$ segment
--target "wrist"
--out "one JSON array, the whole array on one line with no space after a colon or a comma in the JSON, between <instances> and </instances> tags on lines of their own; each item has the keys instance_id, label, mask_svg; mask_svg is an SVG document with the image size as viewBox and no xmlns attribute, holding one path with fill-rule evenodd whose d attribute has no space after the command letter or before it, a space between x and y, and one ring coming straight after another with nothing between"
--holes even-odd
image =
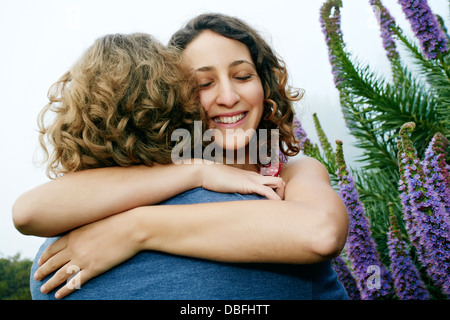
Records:
<instances>
[{"instance_id":1,"label":"wrist","mask_svg":"<svg viewBox=\"0 0 450 320\"><path fill-rule=\"evenodd\" d=\"M198 187L205 188L205 181L207 181L208 177L211 173L211 165L215 164L215 162L203 159L201 163L196 163L189 165L193 171L193 176L195 183L195 187Z\"/></svg>"},{"instance_id":2,"label":"wrist","mask_svg":"<svg viewBox=\"0 0 450 320\"><path fill-rule=\"evenodd\" d=\"M216 190L214 186L216 181L217 175L220 171L217 171L216 167L218 166L222 166L223 164L216 162L207 160L203 160L203 162L199 165L197 165L198 169L196 179L198 179L199 187L215 191L219 191L220 190Z\"/></svg>"},{"instance_id":3,"label":"wrist","mask_svg":"<svg viewBox=\"0 0 450 320\"><path fill-rule=\"evenodd\" d=\"M161 243L168 240L164 238L164 233L166 229L165 220L168 216L168 212L163 210L168 206L163 205L159 206L147 206L135 208L129 211L129 216L127 220L132 222L131 233L130 235L133 246L138 252L148 250L160 251L162 248Z\"/></svg>"},{"instance_id":4,"label":"wrist","mask_svg":"<svg viewBox=\"0 0 450 320\"><path fill-rule=\"evenodd\" d=\"M198 188L199 188L203 187L204 183L205 171L205 167L208 165L203 161L200 163L194 163L187 166L189 166L192 173L192 177L193 177L192 181L194 181L195 186L193 187Z\"/></svg>"},{"instance_id":5,"label":"wrist","mask_svg":"<svg viewBox=\"0 0 450 320\"><path fill-rule=\"evenodd\" d=\"M149 207L139 207L130 210L123 214L127 215L126 221L130 222L130 239L133 246L136 250L138 252L145 250L152 250L148 246L149 239L151 238L151 229L144 219L145 215L144 208L151 208ZM148 218L151 214L147 212Z\"/></svg>"}]
</instances>

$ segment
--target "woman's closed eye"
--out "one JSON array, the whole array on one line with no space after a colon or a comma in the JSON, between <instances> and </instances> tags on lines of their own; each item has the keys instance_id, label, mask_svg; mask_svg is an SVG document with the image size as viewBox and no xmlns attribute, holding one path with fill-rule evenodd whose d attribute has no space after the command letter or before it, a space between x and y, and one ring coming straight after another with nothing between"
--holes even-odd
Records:
<instances>
[{"instance_id":1,"label":"woman's closed eye","mask_svg":"<svg viewBox=\"0 0 450 320\"><path fill-rule=\"evenodd\" d=\"M255 76L251 74L246 74L248 75L237 75L233 78L239 81L247 81L253 78ZM214 82L214 80L207 80L203 81L199 81L199 85L200 89L205 89L210 87Z\"/></svg>"},{"instance_id":2,"label":"woman's closed eye","mask_svg":"<svg viewBox=\"0 0 450 320\"><path fill-rule=\"evenodd\" d=\"M210 82L199 83L199 87L202 89L207 88L214 82L212 81L208 81Z\"/></svg>"},{"instance_id":3,"label":"woman's closed eye","mask_svg":"<svg viewBox=\"0 0 450 320\"><path fill-rule=\"evenodd\" d=\"M235 77L235 79L242 81L244 81L248 80L252 78L252 75L247 75L249 76L243 76Z\"/></svg>"}]
</instances>

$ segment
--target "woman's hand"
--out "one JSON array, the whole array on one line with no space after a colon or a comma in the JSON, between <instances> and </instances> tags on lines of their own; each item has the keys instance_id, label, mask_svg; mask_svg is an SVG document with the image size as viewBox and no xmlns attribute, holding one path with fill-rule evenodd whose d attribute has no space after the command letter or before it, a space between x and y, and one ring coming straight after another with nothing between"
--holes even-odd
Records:
<instances>
[{"instance_id":1,"label":"woman's hand","mask_svg":"<svg viewBox=\"0 0 450 320\"><path fill-rule=\"evenodd\" d=\"M53 243L46 249L40 258L38 263L40 266L33 277L39 281L55 271L57 272L41 287L41 292L48 293L56 288L65 282L67 282L61 289L56 292L55 297L59 299L67 296L89 280L127 260L139 252L138 241L135 241L133 220L130 216L132 210L83 226L70 232ZM79 271L70 281L66 281L77 271Z\"/></svg>"},{"instance_id":2,"label":"woman's hand","mask_svg":"<svg viewBox=\"0 0 450 320\"><path fill-rule=\"evenodd\" d=\"M280 200L284 199L284 194L285 184L281 177L264 176L255 172L236 168L224 164L216 163L204 163L202 165L201 176L201 186L206 189L218 192L227 193L256 194L263 196L270 200Z\"/></svg>"}]
</instances>

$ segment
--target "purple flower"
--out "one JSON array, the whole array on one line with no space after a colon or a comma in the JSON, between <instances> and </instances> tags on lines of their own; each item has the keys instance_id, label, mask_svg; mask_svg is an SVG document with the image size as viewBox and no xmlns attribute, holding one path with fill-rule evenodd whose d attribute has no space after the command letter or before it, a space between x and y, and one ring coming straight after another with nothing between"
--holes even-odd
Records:
<instances>
[{"instance_id":1,"label":"purple flower","mask_svg":"<svg viewBox=\"0 0 450 320\"><path fill-rule=\"evenodd\" d=\"M300 149L307 155L309 155L311 151L312 145L312 144L309 139L306 132L302 126L302 125L299 119L295 116L294 115L293 125L294 131L294 135L295 137L299 142Z\"/></svg>"},{"instance_id":2,"label":"purple flower","mask_svg":"<svg viewBox=\"0 0 450 320\"><path fill-rule=\"evenodd\" d=\"M425 157L422 163L426 178L426 182L427 189L431 192L430 197L435 198L437 202L441 202L445 207L446 219L449 219L450 205L450 178L445 159L446 155L446 149L449 145L449 141L441 133L437 133L432 139L425 153Z\"/></svg>"},{"instance_id":3,"label":"purple flower","mask_svg":"<svg viewBox=\"0 0 450 320\"><path fill-rule=\"evenodd\" d=\"M399 162L400 178L399 185L398 189L400 193L399 196L402 204L403 210L403 217L405 222L405 226L408 232L410 239L412 243L416 244L418 240L417 231L418 230L416 217L411 205L410 200L411 199L408 190L408 183L406 177L405 168L407 164L407 159L403 150L403 145L399 139L398 142L398 156Z\"/></svg>"},{"instance_id":4,"label":"purple flower","mask_svg":"<svg viewBox=\"0 0 450 320\"><path fill-rule=\"evenodd\" d=\"M392 29L396 26L395 21L388 10L383 6L380 0L368 0L373 9L376 14L378 21L380 25L381 36L383 44L383 46L387 52L387 56L390 61L398 61L399 55L396 49L396 45L393 37L394 33Z\"/></svg>"},{"instance_id":5,"label":"purple flower","mask_svg":"<svg viewBox=\"0 0 450 320\"><path fill-rule=\"evenodd\" d=\"M309 155L311 153L313 146L308 137L306 132L302 126L302 125L299 119L294 114L293 125L293 133L295 138L298 142L300 149L303 150L304 154ZM281 148L278 146L277 154L279 159L282 163L286 163L289 159L286 155L281 152Z\"/></svg>"},{"instance_id":6,"label":"purple flower","mask_svg":"<svg viewBox=\"0 0 450 320\"><path fill-rule=\"evenodd\" d=\"M332 68L332 72L335 85L338 89L343 80L341 75L341 68L339 64L337 55L343 43L342 33L341 28L341 19L340 12L341 0L327 0L323 5L320 10L320 20L322 31L324 34L326 43L328 47L329 59Z\"/></svg>"},{"instance_id":7,"label":"purple flower","mask_svg":"<svg viewBox=\"0 0 450 320\"><path fill-rule=\"evenodd\" d=\"M420 275L411 258L405 242L402 238L396 217L393 214L391 209L390 211L391 215L390 216L391 225L388 232L388 245L391 262L390 268L397 297L402 300L428 300L430 297L425 285L421 279Z\"/></svg>"},{"instance_id":8,"label":"purple flower","mask_svg":"<svg viewBox=\"0 0 450 320\"><path fill-rule=\"evenodd\" d=\"M448 51L446 34L445 36L436 17L431 10L426 0L398 0L406 17L410 22L412 29L420 43L424 56L429 59L433 59L437 58L438 54Z\"/></svg>"},{"instance_id":9,"label":"purple flower","mask_svg":"<svg viewBox=\"0 0 450 320\"><path fill-rule=\"evenodd\" d=\"M337 274L340 281L346 290L348 294L350 300L360 300L361 298L356 282L348 267L346 262L341 255L332 260L333 267Z\"/></svg>"},{"instance_id":10,"label":"purple flower","mask_svg":"<svg viewBox=\"0 0 450 320\"><path fill-rule=\"evenodd\" d=\"M404 206L405 212L406 227L409 234L412 244L416 247L418 256L420 261L425 268L427 273L437 286L439 286L446 295L450 296L450 229L443 204L435 197L433 197L433 190L429 189L430 184L425 182L425 175L412 143L407 134L415 128L415 124L410 122L403 125L400 130L401 144L399 142L399 164L403 182L402 187L406 186L408 195L408 202L402 202Z\"/></svg>"},{"instance_id":11,"label":"purple flower","mask_svg":"<svg viewBox=\"0 0 450 320\"><path fill-rule=\"evenodd\" d=\"M353 178L347 169L343 155L342 141L337 140L336 160L339 167L337 172L339 183L339 194L347 209L349 216L349 232L345 249L352 267L362 299L367 300L382 298L393 294L391 276L380 260L375 243L372 237L369 222L365 214L363 206L359 199Z\"/></svg>"}]
</instances>

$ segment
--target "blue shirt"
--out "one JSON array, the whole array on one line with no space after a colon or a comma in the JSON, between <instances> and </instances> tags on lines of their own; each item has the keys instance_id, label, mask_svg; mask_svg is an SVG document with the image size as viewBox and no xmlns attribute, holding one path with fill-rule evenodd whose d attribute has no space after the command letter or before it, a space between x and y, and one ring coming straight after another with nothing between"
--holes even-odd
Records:
<instances>
[{"instance_id":1,"label":"blue shirt","mask_svg":"<svg viewBox=\"0 0 450 320\"><path fill-rule=\"evenodd\" d=\"M128 300L239 300L314 300L325 299L329 300L348 299L347 293L339 281L330 261L308 265L292 264L248 263L225 263L180 256L151 251L146 251L138 254L129 260L82 285L80 289L70 295L65 299L90 300L119 300L123 299ZM264 199L255 195L228 194L212 192L201 188L197 188L183 193L162 203L162 205L186 204L227 201ZM31 276L30 283L32 299L54 299L54 292L44 295L39 291L40 287L49 277L43 281L35 281ZM49 238L43 244L37 254L31 270L31 275L38 269L37 261L42 253L56 238Z\"/></svg>"}]
</instances>

